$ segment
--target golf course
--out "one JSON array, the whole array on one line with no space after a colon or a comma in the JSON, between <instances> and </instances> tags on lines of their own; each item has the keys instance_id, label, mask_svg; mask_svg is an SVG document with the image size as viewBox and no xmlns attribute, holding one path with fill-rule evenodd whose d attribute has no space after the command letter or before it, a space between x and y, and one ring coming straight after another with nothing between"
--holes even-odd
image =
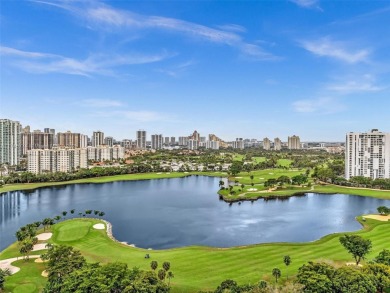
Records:
<instances>
[{"instance_id":1,"label":"golf course","mask_svg":"<svg viewBox=\"0 0 390 293\"><path fill-rule=\"evenodd\" d=\"M262 244L224 249L194 246L165 250L149 250L131 247L115 241L108 236L106 230L100 230L92 228L96 224L105 222L97 219L87 218L80 219L76 218L55 224L51 229L53 235L48 243L69 245L80 251L89 262L124 262L130 267L138 267L146 270L150 269L150 261L155 260L160 264L165 261L169 261L175 276L171 283L173 292L196 292L200 290L213 289L225 279L233 279L240 283L255 283L262 279L272 282L271 270L276 266L282 270L282 281L296 274L298 268L308 261L324 261L338 266L353 261L351 257L340 244L338 239L341 234L329 235L315 242L294 244L288 243L282 243ZM38 292L44 285L46 279L40 275L44 269L44 264L35 262L33 258L28 261L20 260L12 264L21 268L19 272L8 278L5 289L10 292ZM388 247L390 240L390 222L386 222L368 219L363 222L360 216L358 220L363 224L363 230L353 233L372 240L373 248L366 260L371 259L383 249ZM0 260L20 256L16 242L0 253ZM290 255L293 263L287 267L283 264L283 255ZM145 259L146 252L150 255L150 259ZM36 251L32 254L39 254L44 251Z\"/></svg>"}]
</instances>

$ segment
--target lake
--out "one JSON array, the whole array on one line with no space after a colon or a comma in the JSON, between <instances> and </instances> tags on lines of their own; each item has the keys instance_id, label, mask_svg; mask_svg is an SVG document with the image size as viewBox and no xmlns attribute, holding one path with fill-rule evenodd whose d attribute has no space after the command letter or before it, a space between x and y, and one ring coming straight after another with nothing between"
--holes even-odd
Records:
<instances>
[{"instance_id":1,"label":"lake","mask_svg":"<svg viewBox=\"0 0 390 293\"><path fill-rule=\"evenodd\" d=\"M104 218L113 224L113 233L115 238L143 248L161 249L194 245L204 245L218 247L226 247L271 242L300 242L313 241L333 232L354 231L361 228L355 217L362 214L375 213L378 206L390 205L390 201L372 198L341 194L325 195L309 193L305 196L293 197L283 200L275 200L235 203L231 205L219 199L217 194L219 178L200 176L191 176L186 178L143 180L145 181L126 181L98 184L77 184L42 188L31 191L21 191L7 192L0 196L0 251L17 240L14 236L19 227L32 222L41 220L46 217L53 217L71 209L76 209L75 216L87 209L105 211Z\"/></svg>"}]
</instances>

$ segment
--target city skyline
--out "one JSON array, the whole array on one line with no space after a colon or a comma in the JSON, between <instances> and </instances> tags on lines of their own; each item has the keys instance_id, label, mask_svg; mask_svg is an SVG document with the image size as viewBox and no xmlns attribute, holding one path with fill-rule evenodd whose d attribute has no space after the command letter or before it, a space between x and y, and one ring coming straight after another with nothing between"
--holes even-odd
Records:
<instances>
[{"instance_id":1,"label":"city skyline","mask_svg":"<svg viewBox=\"0 0 390 293\"><path fill-rule=\"evenodd\" d=\"M387 49L389 45L390 6L382 1L363 1L351 5L347 2L297 0L293 1L241 2L129 2L9 1L1 3L0 25L1 42L0 118L20 121L23 126L29 125L34 129L54 128L57 132L69 130L90 135L97 129L117 139L134 138L137 129L145 129L148 133L179 137L196 129L202 134L214 133L228 142L240 137L261 139L265 137L286 139L289 135L299 135L302 141L344 141L346 133L352 131L366 131L375 127L386 132L390 131L389 108L389 74Z\"/></svg>"}]
</instances>

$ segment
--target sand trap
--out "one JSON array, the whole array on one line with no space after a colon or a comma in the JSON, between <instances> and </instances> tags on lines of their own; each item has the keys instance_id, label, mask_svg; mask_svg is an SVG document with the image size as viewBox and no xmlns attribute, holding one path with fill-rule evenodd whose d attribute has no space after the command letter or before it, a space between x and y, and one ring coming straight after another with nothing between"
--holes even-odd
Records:
<instances>
[{"instance_id":1,"label":"sand trap","mask_svg":"<svg viewBox=\"0 0 390 293\"><path fill-rule=\"evenodd\" d=\"M101 223L93 225L93 228L99 230L104 230L105 229L105 225Z\"/></svg>"},{"instance_id":2,"label":"sand trap","mask_svg":"<svg viewBox=\"0 0 390 293\"><path fill-rule=\"evenodd\" d=\"M235 177L236 179L240 179L244 177Z\"/></svg>"},{"instance_id":3,"label":"sand trap","mask_svg":"<svg viewBox=\"0 0 390 293\"><path fill-rule=\"evenodd\" d=\"M183 173L188 174L190 172L185 172Z\"/></svg>"},{"instance_id":4,"label":"sand trap","mask_svg":"<svg viewBox=\"0 0 390 293\"><path fill-rule=\"evenodd\" d=\"M346 265L349 266L356 266L356 262L355 264L355 262L347 262ZM362 264L361 264L357 265L357 266L362 267Z\"/></svg>"},{"instance_id":5,"label":"sand trap","mask_svg":"<svg viewBox=\"0 0 390 293\"><path fill-rule=\"evenodd\" d=\"M255 188L250 188L246 191L257 191L259 189Z\"/></svg>"},{"instance_id":6,"label":"sand trap","mask_svg":"<svg viewBox=\"0 0 390 293\"><path fill-rule=\"evenodd\" d=\"M38 263L43 263L47 261L42 260L40 257L36 259L35 262Z\"/></svg>"},{"instance_id":7,"label":"sand trap","mask_svg":"<svg viewBox=\"0 0 390 293\"><path fill-rule=\"evenodd\" d=\"M382 221L389 221L390 219L390 215L384 216L386 215L366 215L362 217L366 218Z\"/></svg>"},{"instance_id":8,"label":"sand trap","mask_svg":"<svg viewBox=\"0 0 390 293\"><path fill-rule=\"evenodd\" d=\"M159 173L155 173L158 174L162 174L160 171Z\"/></svg>"},{"instance_id":9,"label":"sand trap","mask_svg":"<svg viewBox=\"0 0 390 293\"><path fill-rule=\"evenodd\" d=\"M8 259L2 260L0 260L0 269L9 269L11 273L12 274L13 274L17 273L20 269L21 268L12 265L11 263L18 260L22 260L24 258L22 257L17 257ZM40 257L37 255L30 255L29 258L31 259Z\"/></svg>"},{"instance_id":10,"label":"sand trap","mask_svg":"<svg viewBox=\"0 0 390 293\"><path fill-rule=\"evenodd\" d=\"M41 241L50 239L52 237L52 233L42 233L38 235L37 236L38 240L40 240Z\"/></svg>"},{"instance_id":11,"label":"sand trap","mask_svg":"<svg viewBox=\"0 0 390 293\"><path fill-rule=\"evenodd\" d=\"M42 270L41 276L45 277L46 279L48 277L48 273L45 269L43 272Z\"/></svg>"},{"instance_id":12,"label":"sand trap","mask_svg":"<svg viewBox=\"0 0 390 293\"><path fill-rule=\"evenodd\" d=\"M264 180L264 178L260 178L258 179Z\"/></svg>"},{"instance_id":13,"label":"sand trap","mask_svg":"<svg viewBox=\"0 0 390 293\"><path fill-rule=\"evenodd\" d=\"M269 173L269 175L273 175L275 173Z\"/></svg>"},{"instance_id":14,"label":"sand trap","mask_svg":"<svg viewBox=\"0 0 390 293\"><path fill-rule=\"evenodd\" d=\"M47 243L42 243L34 245L32 252L33 251L37 251L47 249L46 247Z\"/></svg>"}]
</instances>

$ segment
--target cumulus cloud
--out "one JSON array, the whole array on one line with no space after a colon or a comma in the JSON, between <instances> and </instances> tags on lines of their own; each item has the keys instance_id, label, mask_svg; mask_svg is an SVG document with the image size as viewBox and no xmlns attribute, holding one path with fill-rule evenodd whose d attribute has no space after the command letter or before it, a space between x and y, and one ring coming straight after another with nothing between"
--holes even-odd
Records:
<instances>
[{"instance_id":1,"label":"cumulus cloud","mask_svg":"<svg viewBox=\"0 0 390 293\"><path fill-rule=\"evenodd\" d=\"M337 99L326 97L322 97L320 98L310 99L306 99L295 101L292 106L293 106L294 111L300 113L312 113L325 114L329 114L337 112L344 110L344 106Z\"/></svg>"}]
</instances>

